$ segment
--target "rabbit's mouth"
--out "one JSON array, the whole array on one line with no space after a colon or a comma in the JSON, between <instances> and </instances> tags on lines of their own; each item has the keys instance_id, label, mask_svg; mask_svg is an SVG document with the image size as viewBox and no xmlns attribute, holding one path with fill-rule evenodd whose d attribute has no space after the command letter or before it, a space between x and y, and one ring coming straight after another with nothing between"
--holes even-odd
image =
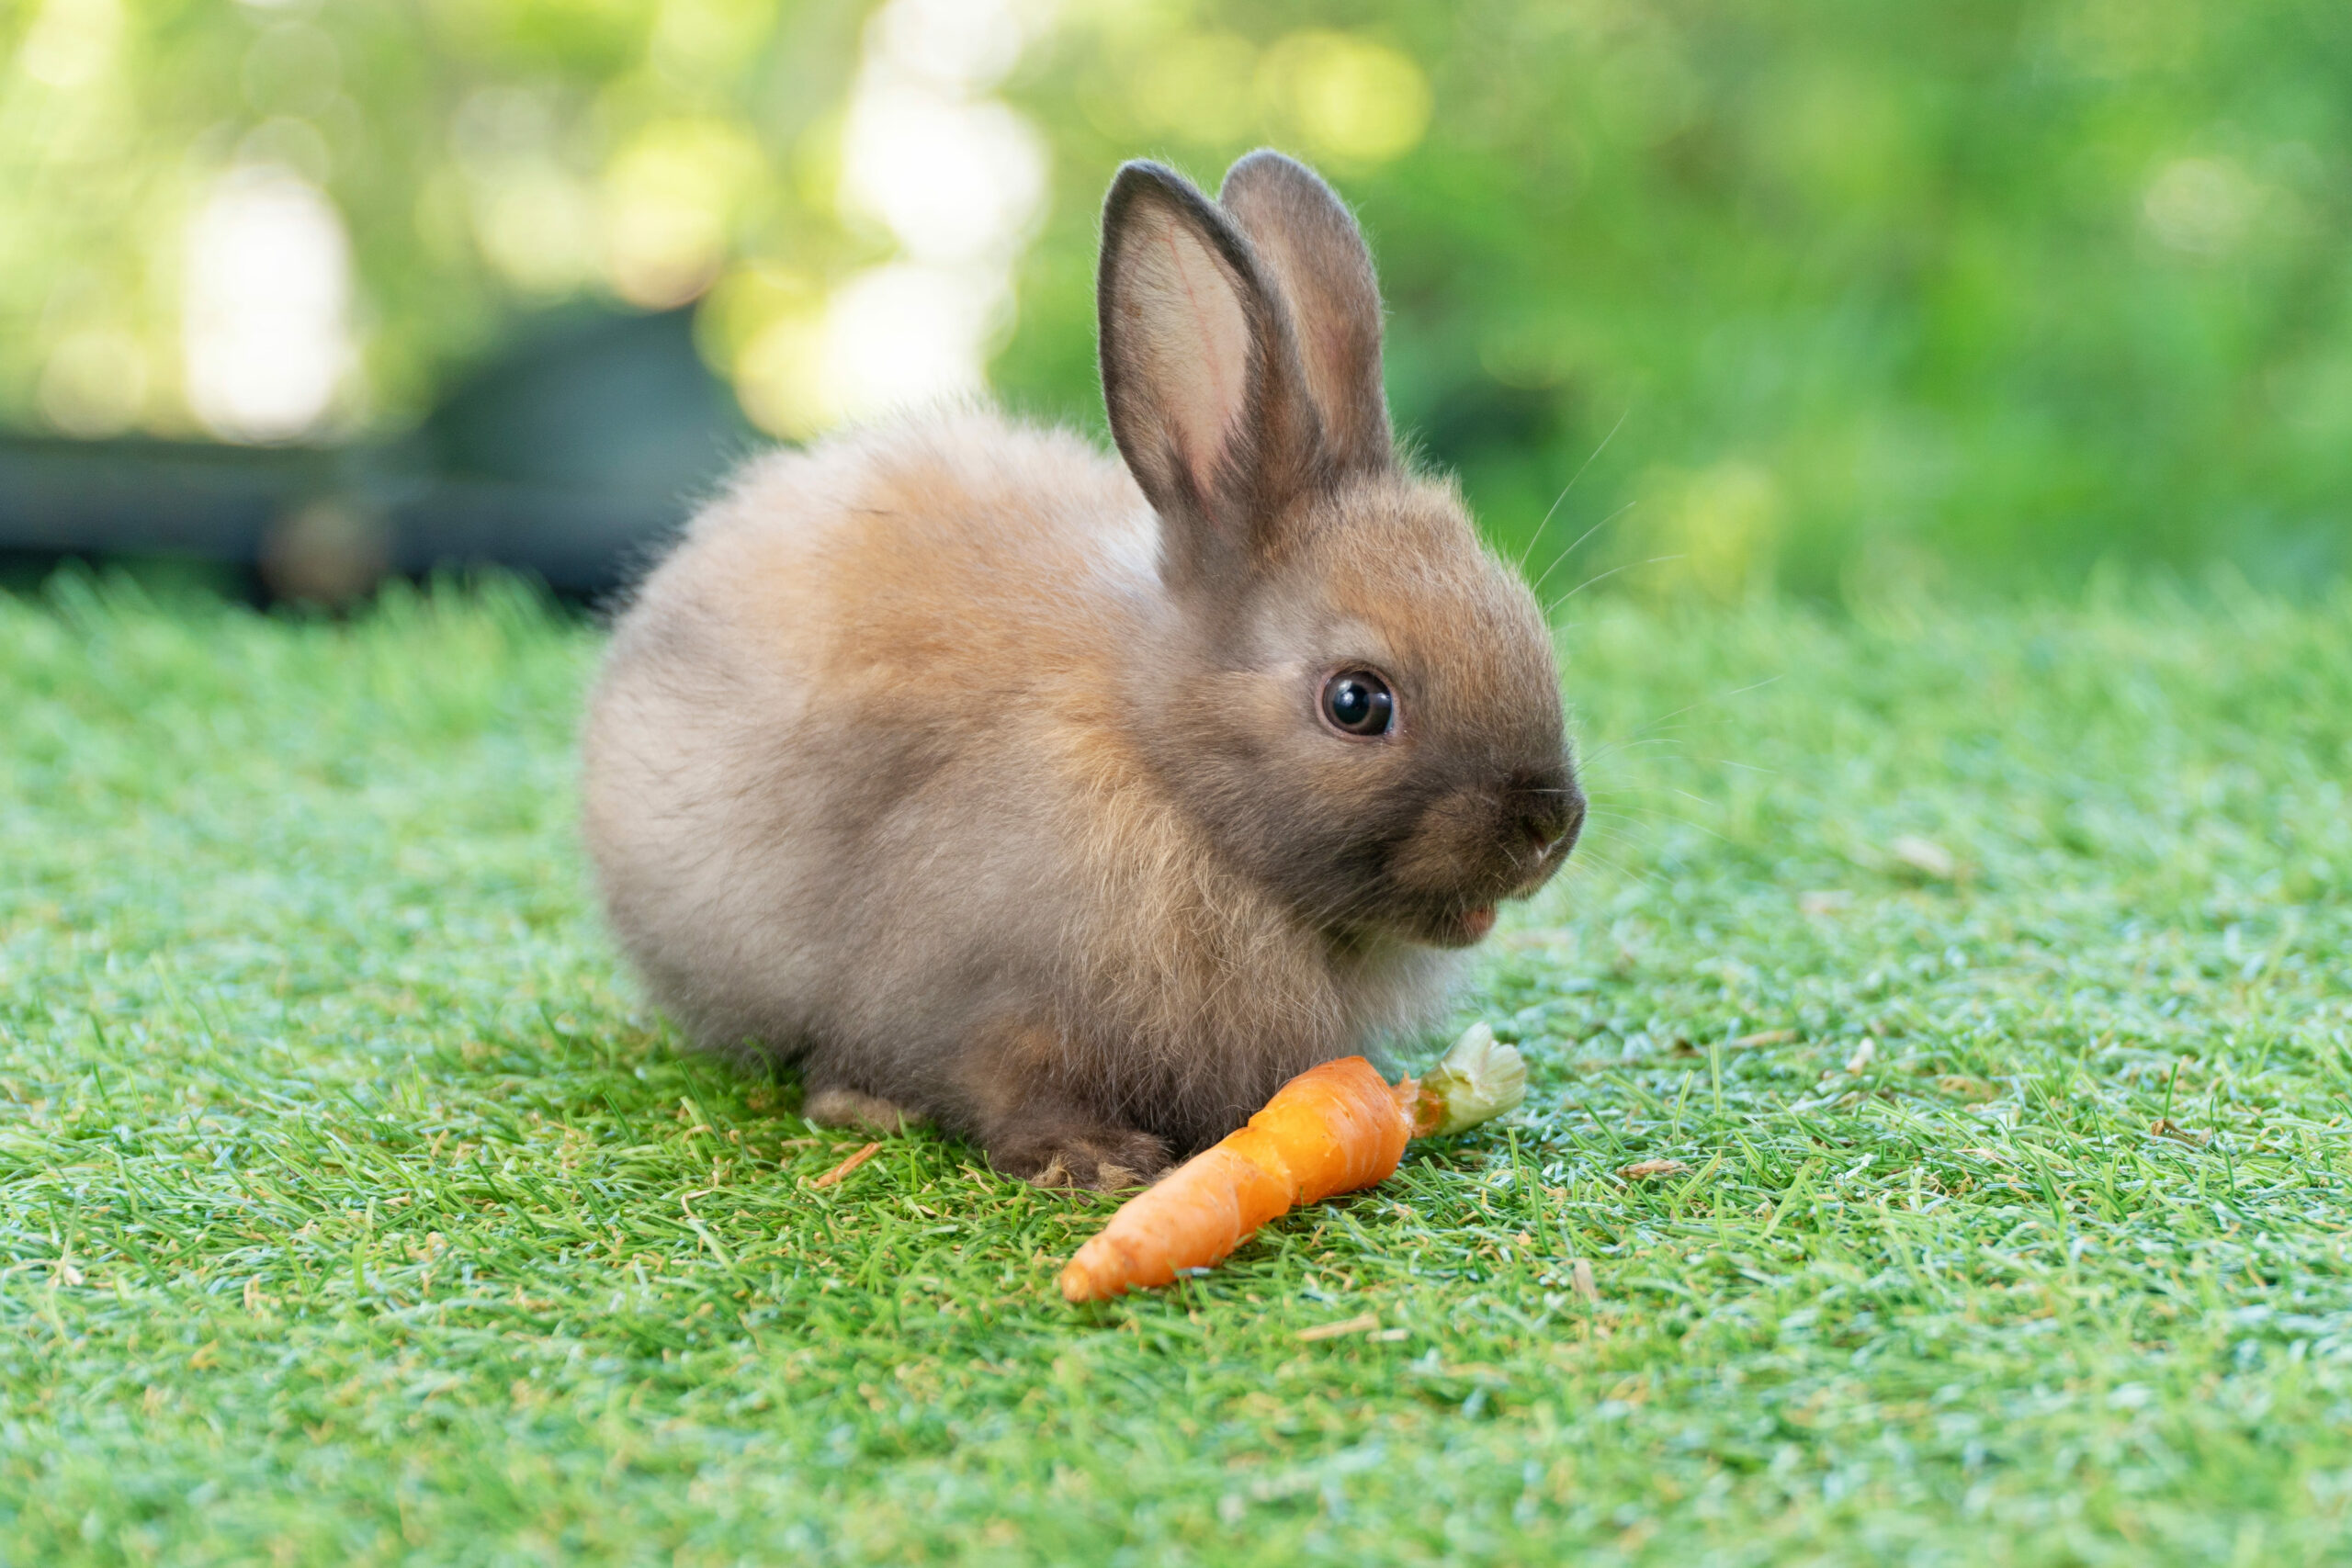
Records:
<instances>
[{"instance_id":1,"label":"rabbit's mouth","mask_svg":"<svg viewBox=\"0 0 2352 1568\"><path fill-rule=\"evenodd\" d=\"M1395 853L1385 868L1387 884L1396 896L1390 919L1415 941L1440 947L1463 948L1483 940L1494 929L1500 902L1528 897L1548 883L1567 858L1579 822L1572 820L1541 837L1508 822L1498 829L1481 804L1454 799L1423 815L1419 832Z\"/></svg>"},{"instance_id":2,"label":"rabbit's mouth","mask_svg":"<svg viewBox=\"0 0 2352 1568\"><path fill-rule=\"evenodd\" d=\"M1490 932L1497 919L1497 907L1492 903L1465 907L1452 906L1426 910L1405 923L1409 939L1427 945L1446 948L1464 948L1475 944Z\"/></svg>"},{"instance_id":3,"label":"rabbit's mouth","mask_svg":"<svg viewBox=\"0 0 2352 1568\"><path fill-rule=\"evenodd\" d=\"M1453 917L1453 921L1463 932L1462 945L1468 945L1483 939L1493 929L1497 917L1497 908L1490 903L1464 910Z\"/></svg>"},{"instance_id":4,"label":"rabbit's mouth","mask_svg":"<svg viewBox=\"0 0 2352 1568\"><path fill-rule=\"evenodd\" d=\"M1457 787L1413 807L1394 833L1353 847L1340 864L1325 870L1326 886L1337 885L1348 914L1327 929L1359 939L1379 932L1419 945L1455 949L1471 946L1492 933L1500 903L1533 896L1560 870L1575 844L1585 811L1581 794L1565 774L1534 774L1540 784Z\"/></svg>"}]
</instances>

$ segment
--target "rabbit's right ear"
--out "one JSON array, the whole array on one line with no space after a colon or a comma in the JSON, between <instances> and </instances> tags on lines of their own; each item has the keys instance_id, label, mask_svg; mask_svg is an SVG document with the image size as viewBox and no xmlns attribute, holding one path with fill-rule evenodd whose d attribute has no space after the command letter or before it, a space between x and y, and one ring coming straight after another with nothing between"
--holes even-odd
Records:
<instances>
[{"instance_id":1,"label":"rabbit's right ear","mask_svg":"<svg viewBox=\"0 0 2352 1568\"><path fill-rule=\"evenodd\" d=\"M1248 241L1227 215L1181 176L1157 163L1134 162L1122 166L1105 203L1098 293L1101 367L1111 432L1133 475L1167 524L1168 567L1179 583L1199 584L1263 556L1290 499L1313 477L1318 442L1283 300L1266 282Z\"/></svg>"},{"instance_id":2,"label":"rabbit's right ear","mask_svg":"<svg viewBox=\"0 0 2352 1568\"><path fill-rule=\"evenodd\" d=\"M1249 238L1253 253L1285 302L1307 394L1316 409L1327 454L1341 468L1383 468L1393 463L1393 440L1382 376L1382 305L1372 258L1356 220L1336 194L1308 167L1269 148L1238 159L1227 175L1217 199Z\"/></svg>"}]
</instances>

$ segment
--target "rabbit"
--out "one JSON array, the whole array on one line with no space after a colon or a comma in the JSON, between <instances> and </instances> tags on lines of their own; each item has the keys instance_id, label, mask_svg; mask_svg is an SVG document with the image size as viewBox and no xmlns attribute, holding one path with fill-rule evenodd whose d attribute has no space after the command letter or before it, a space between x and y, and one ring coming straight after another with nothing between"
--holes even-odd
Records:
<instances>
[{"instance_id":1,"label":"rabbit","mask_svg":"<svg viewBox=\"0 0 2352 1568\"><path fill-rule=\"evenodd\" d=\"M1102 211L1098 296L1100 373L1117 460L1080 437L967 406L753 457L695 518L617 617L584 726L583 825L609 923L656 1000L702 1049L797 1066L813 1121L889 1130L926 1122L978 1143L994 1169L1045 1186L1126 1189L1234 1130L1289 1077L1326 1059L1381 1049L1437 1020L1464 949L1492 927L1497 901L1532 894L1565 862L1584 818L1548 625L1523 581L1481 546L1454 486L1414 472L1397 455L1381 380L1382 310L1369 251L1349 209L1304 164L1262 150L1233 165L1216 201L1159 164L1122 166Z\"/></svg>"}]
</instances>

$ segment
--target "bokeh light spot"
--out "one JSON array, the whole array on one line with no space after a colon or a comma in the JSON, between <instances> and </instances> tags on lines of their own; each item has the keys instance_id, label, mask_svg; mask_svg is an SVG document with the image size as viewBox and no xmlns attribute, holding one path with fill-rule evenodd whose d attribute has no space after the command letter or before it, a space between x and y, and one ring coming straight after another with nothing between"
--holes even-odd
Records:
<instances>
[{"instance_id":1,"label":"bokeh light spot","mask_svg":"<svg viewBox=\"0 0 2352 1568\"><path fill-rule=\"evenodd\" d=\"M58 430L74 436L88 438L116 435L132 425L141 415L148 384L146 355L138 339L119 330L105 329L75 333L64 338L51 351L39 384L39 401L42 416Z\"/></svg>"},{"instance_id":2,"label":"bokeh light spot","mask_svg":"<svg viewBox=\"0 0 2352 1568\"><path fill-rule=\"evenodd\" d=\"M1655 497L1670 548L1683 557L1681 572L1663 575L1652 581L1660 587L1680 579L1695 583L1708 596L1729 603L1757 586L1771 567L1785 510L1783 490L1771 473L1752 462L1731 457L1694 472L1655 472L1641 489L1645 497Z\"/></svg>"},{"instance_id":3,"label":"bokeh light spot","mask_svg":"<svg viewBox=\"0 0 2352 1568\"><path fill-rule=\"evenodd\" d=\"M2143 215L2149 230L2164 245L2196 255L2217 255L2232 250L2245 234L2261 194L2243 169L2229 159L2194 156L2168 163L2151 182L2143 199Z\"/></svg>"},{"instance_id":4,"label":"bokeh light spot","mask_svg":"<svg viewBox=\"0 0 2352 1568\"><path fill-rule=\"evenodd\" d=\"M1272 46L1260 74L1261 91L1291 119L1313 152L1328 157L1366 164L1390 161L1419 144L1428 129L1434 107L1430 84L1420 67L1405 54L1384 44L1345 33L1311 29L1289 35Z\"/></svg>"},{"instance_id":5,"label":"bokeh light spot","mask_svg":"<svg viewBox=\"0 0 2352 1568\"><path fill-rule=\"evenodd\" d=\"M1129 110L1142 129L1206 147L1243 141L1252 128L1256 110L1253 92L1259 52L1247 39L1225 32L1182 36L1147 51L1136 65Z\"/></svg>"},{"instance_id":6,"label":"bokeh light spot","mask_svg":"<svg viewBox=\"0 0 2352 1568\"><path fill-rule=\"evenodd\" d=\"M15 59L23 73L52 88L77 87L98 77L109 66L122 29L122 17L119 0L47 0L25 34Z\"/></svg>"},{"instance_id":7,"label":"bokeh light spot","mask_svg":"<svg viewBox=\"0 0 2352 1568\"><path fill-rule=\"evenodd\" d=\"M263 167L234 170L216 183L188 230L182 318L186 390L193 412L214 434L234 442L286 441L308 433L324 419L353 358L349 330L350 262L348 240L339 213L318 189L287 170Z\"/></svg>"},{"instance_id":8,"label":"bokeh light spot","mask_svg":"<svg viewBox=\"0 0 2352 1568\"><path fill-rule=\"evenodd\" d=\"M696 297L715 280L725 254L731 220L743 198L766 175L765 160L746 130L716 118L659 121L640 130L608 165L604 181L603 234L606 276L620 297L649 310L672 307Z\"/></svg>"}]
</instances>

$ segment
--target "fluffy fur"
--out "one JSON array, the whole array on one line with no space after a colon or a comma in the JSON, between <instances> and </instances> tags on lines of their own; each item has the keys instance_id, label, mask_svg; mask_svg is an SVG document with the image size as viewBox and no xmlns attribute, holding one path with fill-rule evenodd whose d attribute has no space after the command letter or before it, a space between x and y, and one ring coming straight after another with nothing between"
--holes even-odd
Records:
<instances>
[{"instance_id":1,"label":"fluffy fur","mask_svg":"<svg viewBox=\"0 0 2352 1568\"><path fill-rule=\"evenodd\" d=\"M1072 436L967 410L755 459L698 518L620 618L585 731L585 828L612 925L659 1000L703 1047L797 1063L816 1116L885 1128L925 1118L979 1139L998 1168L1043 1182L1125 1186L1230 1131L1290 1075L1415 1026L1442 1002L1452 952L1484 933L1495 899L1528 893L1562 863L1581 818L1545 626L1530 594L1479 546L1454 492L1397 464L1379 382L1379 303L1369 258L1351 215L1309 171L1265 152L1237 164L1216 204L1164 168L1128 164L1106 202L1101 289L1104 394L1124 464ZM1374 671L1396 693L1396 723L1376 739L1342 734L1320 707L1328 677Z\"/></svg>"}]
</instances>

